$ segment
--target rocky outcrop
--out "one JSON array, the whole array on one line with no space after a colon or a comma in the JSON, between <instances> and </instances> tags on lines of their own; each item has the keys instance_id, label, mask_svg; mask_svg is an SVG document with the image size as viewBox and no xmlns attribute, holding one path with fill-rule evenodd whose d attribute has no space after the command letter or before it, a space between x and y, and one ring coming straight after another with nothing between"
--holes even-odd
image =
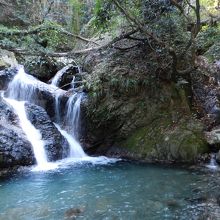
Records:
<instances>
[{"instance_id":1,"label":"rocky outcrop","mask_svg":"<svg viewBox=\"0 0 220 220\"><path fill-rule=\"evenodd\" d=\"M61 159L65 157L69 154L69 146L67 141L66 140L60 133L50 119L45 110L41 107L28 103L25 104L25 105L28 118L35 127L35 128L39 130L42 136L42 138L45 142L45 147L49 161L53 161Z\"/></svg>"},{"instance_id":2,"label":"rocky outcrop","mask_svg":"<svg viewBox=\"0 0 220 220\"><path fill-rule=\"evenodd\" d=\"M18 66L18 64L15 57L14 53L10 52L9 51L0 49L0 70L2 70L9 67L15 67L17 64Z\"/></svg>"},{"instance_id":3,"label":"rocky outcrop","mask_svg":"<svg viewBox=\"0 0 220 220\"><path fill-rule=\"evenodd\" d=\"M8 86L8 85L10 82L14 77L17 73L17 69L15 68L6 68L8 69L1 70L0 73L0 90L5 90Z\"/></svg>"},{"instance_id":4,"label":"rocky outcrop","mask_svg":"<svg viewBox=\"0 0 220 220\"><path fill-rule=\"evenodd\" d=\"M109 155L135 159L140 159L153 162L157 161L172 162L195 162L199 155L209 150L208 149L203 134L203 124L192 115L190 102L192 94L187 81L183 84L181 80L176 84L171 82L169 72L160 67L149 49L150 48L141 48L125 52L109 51L104 54L91 54L86 57L84 67L89 74L86 79L88 91L88 102L84 104L83 108L86 113L87 134L85 142L89 143L87 147L88 152L98 154L103 153Z\"/></svg>"},{"instance_id":5,"label":"rocky outcrop","mask_svg":"<svg viewBox=\"0 0 220 220\"><path fill-rule=\"evenodd\" d=\"M32 147L30 143L27 139L25 135L19 125L19 121L17 116L14 113L12 108L6 104L2 98L0 98L0 109L1 107L0 116L0 168L6 168L11 167L17 165L29 165L34 164L35 161L32 149Z\"/></svg>"}]
</instances>

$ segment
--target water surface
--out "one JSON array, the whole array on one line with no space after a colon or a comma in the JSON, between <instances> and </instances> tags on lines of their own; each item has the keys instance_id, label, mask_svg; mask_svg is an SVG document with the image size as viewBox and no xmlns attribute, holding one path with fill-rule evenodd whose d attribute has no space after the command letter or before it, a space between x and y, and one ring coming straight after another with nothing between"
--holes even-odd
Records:
<instances>
[{"instance_id":1,"label":"water surface","mask_svg":"<svg viewBox=\"0 0 220 220\"><path fill-rule=\"evenodd\" d=\"M102 165L79 164L72 165L66 168L45 172L29 172L21 174L17 174L9 179L0 180L0 220L34 220L41 219L50 220L73 219L68 217L71 212L70 209L80 209L81 213L75 219L99 220L104 219L108 220L125 219L147 219L151 220L172 219L197 219L202 209L195 201L210 192L209 179L206 174L188 170L182 169L140 164L134 164L123 162L119 162L114 164Z\"/></svg>"}]
</instances>

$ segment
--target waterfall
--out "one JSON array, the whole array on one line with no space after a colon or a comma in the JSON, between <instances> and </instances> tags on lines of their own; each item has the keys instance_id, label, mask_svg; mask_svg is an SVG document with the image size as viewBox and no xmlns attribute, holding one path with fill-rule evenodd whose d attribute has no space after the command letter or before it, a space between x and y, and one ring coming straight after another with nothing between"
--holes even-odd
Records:
<instances>
[{"instance_id":1,"label":"waterfall","mask_svg":"<svg viewBox=\"0 0 220 220\"><path fill-rule=\"evenodd\" d=\"M7 96L11 98L16 100L29 101L35 99L35 88L33 85L38 81L34 77L25 73L23 66L19 66L18 68L18 72L10 83L6 92Z\"/></svg>"},{"instance_id":2,"label":"waterfall","mask_svg":"<svg viewBox=\"0 0 220 220\"><path fill-rule=\"evenodd\" d=\"M53 92L55 99L55 115L56 127L61 134L67 141L69 143L70 151L69 157L67 159L73 162L79 162L83 161L93 163L107 163L116 160L109 159L105 157L91 157L87 156L79 142L80 132L80 107L83 96L82 92L79 93L75 92L73 86L72 89L73 95L69 97L63 109L60 108L60 96L65 92L56 86L54 81L52 86L41 82L35 78L25 73L24 68L19 66L18 72L10 83L7 90L4 93L4 97L5 101L13 107L14 111L18 116L20 125L29 142L31 143L33 150L34 155L36 159L37 165L34 169L38 171L45 170L53 169L66 163L66 160L62 160L55 163L49 163L47 157L47 153L45 149L45 142L42 138L40 131L36 129L27 116L25 108L25 101L29 101L35 103L39 101L37 98L37 90L41 87L45 88L49 91ZM58 72L59 76L55 76L58 82L60 78L60 72ZM74 85L74 78L71 84ZM80 68L77 69L81 72Z\"/></svg>"},{"instance_id":3,"label":"waterfall","mask_svg":"<svg viewBox=\"0 0 220 220\"><path fill-rule=\"evenodd\" d=\"M65 137L69 144L70 148L70 155L68 155L72 158L80 158L85 157L87 156L83 150L81 146L76 140L75 138L74 140L74 137L67 133L68 132L62 129L61 128L58 124L54 123L54 124L63 136Z\"/></svg>"},{"instance_id":4,"label":"waterfall","mask_svg":"<svg viewBox=\"0 0 220 220\"><path fill-rule=\"evenodd\" d=\"M57 86L58 87L60 82L63 75L67 70L73 66L74 65L68 65L64 67L56 73L56 74L53 78L51 84L52 85Z\"/></svg>"},{"instance_id":5,"label":"waterfall","mask_svg":"<svg viewBox=\"0 0 220 220\"><path fill-rule=\"evenodd\" d=\"M37 82L37 79L25 73L23 66L19 66L18 69L18 73L17 73L12 81L9 85L7 90L4 94L9 98L4 98L6 102L10 104L13 108L19 119L20 123L20 125L27 138L31 144L32 146L37 165L36 169L39 170L45 170L49 169L54 168L53 164L48 162L47 155L45 149L45 144L42 138L40 131L35 128L32 124L27 117L27 115L25 109L25 101L30 101L34 98L35 90L33 84Z\"/></svg>"},{"instance_id":6,"label":"waterfall","mask_svg":"<svg viewBox=\"0 0 220 220\"><path fill-rule=\"evenodd\" d=\"M80 129L80 106L83 95L82 93L75 93L74 95L70 97L66 105L67 113L66 111L65 120L66 125L70 128L73 133L73 135L76 139L79 137Z\"/></svg>"},{"instance_id":7,"label":"waterfall","mask_svg":"<svg viewBox=\"0 0 220 220\"><path fill-rule=\"evenodd\" d=\"M206 166L211 169L216 170L218 167L215 157L215 154L211 154L211 158L209 164Z\"/></svg>"},{"instance_id":8,"label":"waterfall","mask_svg":"<svg viewBox=\"0 0 220 220\"><path fill-rule=\"evenodd\" d=\"M20 125L28 139L32 145L35 158L37 162L37 168L41 170L42 169L47 169L51 168L51 164L49 162L48 164L46 152L44 148L45 144L43 140L42 139L40 131L35 128L28 119L26 114L25 107L25 102L23 101L17 101L13 99L5 98L3 99L12 106L15 112L18 116L20 123Z\"/></svg>"},{"instance_id":9,"label":"waterfall","mask_svg":"<svg viewBox=\"0 0 220 220\"><path fill-rule=\"evenodd\" d=\"M80 133L80 106L83 95L82 93L74 93L68 100L65 106L64 111L64 115L61 114L60 103L60 98L59 100L60 95L61 94L57 93L55 99L55 119L56 123L55 125L60 132L65 138L68 142L70 147L70 153L69 157L74 158L80 158L86 156L87 156L84 152L82 147L78 141ZM65 128L60 128L63 127Z\"/></svg>"},{"instance_id":10,"label":"waterfall","mask_svg":"<svg viewBox=\"0 0 220 220\"><path fill-rule=\"evenodd\" d=\"M66 139L68 142L70 146L70 157L75 158L80 157L87 156L84 152L78 140L80 132L80 106L83 95L83 93L75 93L71 96L70 97L67 102L64 111L65 113L62 117L60 106L60 93L58 92L55 97L55 119L56 123L55 125L60 132ZM57 87L58 87L61 78L67 69L69 69L71 65L69 65L57 72L57 73L54 77L51 83L53 85ZM75 76L74 75L72 82L71 81L72 90L74 91L75 80ZM76 67L77 67L79 73L81 72L81 68L77 65ZM64 126L66 130L60 127L63 125Z\"/></svg>"}]
</instances>

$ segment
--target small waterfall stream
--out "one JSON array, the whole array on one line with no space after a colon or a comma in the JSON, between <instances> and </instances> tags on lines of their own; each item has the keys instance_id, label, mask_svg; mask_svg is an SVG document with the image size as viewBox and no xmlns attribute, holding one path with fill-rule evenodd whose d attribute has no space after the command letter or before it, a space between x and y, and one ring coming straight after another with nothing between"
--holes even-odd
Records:
<instances>
[{"instance_id":1,"label":"small waterfall stream","mask_svg":"<svg viewBox=\"0 0 220 220\"><path fill-rule=\"evenodd\" d=\"M218 165L215 158L216 157L215 154L211 154L211 156L209 164L206 166L209 168L213 170L214 170L218 169Z\"/></svg>"},{"instance_id":2,"label":"small waterfall stream","mask_svg":"<svg viewBox=\"0 0 220 220\"><path fill-rule=\"evenodd\" d=\"M66 66L57 72L57 73L53 78L51 82L51 85L58 86L62 76L63 76L63 74L73 65L68 65Z\"/></svg>"},{"instance_id":3,"label":"small waterfall stream","mask_svg":"<svg viewBox=\"0 0 220 220\"><path fill-rule=\"evenodd\" d=\"M31 142L36 160L37 161L37 165L39 169L47 169L48 165L48 162L45 149L44 148L45 143L44 142L42 139L42 137L40 131L35 128L28 119L26 114L25 107L25 102L23 101L17 101L13 99L5 98L4 98L14 109L16 114L18 115L20 121L20 125L26 135L28 140Z\"/></svg>"},{"instance_id":4,"label":"small waterfall stream","mask_svg":"<svg viewBox=\"0 0 220 220\"><path fill-rule=\"evenodd\" d=\"M82 158L87 156L83 150L81 146L71 135L67 133L68 132L62 129L61 128L58 124L54 123L57 128L60 132L66 139L68 142L70 146L70 155L68 155L72 158Z\"/></svg>"},{"instance_id":5,"label":"small waterfall stream","mask_svg":"<svg viewBox=\"0 0 220 220\"><path fill-rule=\"evenodd\" d=\"M30 101L34 99L35 89L33 85L37 82L37 79L32 76L25 73L23 66L18 66L18 72L10 83L6 92L7 96L8 97L12 99L26 101Z\"/></svg>"}]
</instances>

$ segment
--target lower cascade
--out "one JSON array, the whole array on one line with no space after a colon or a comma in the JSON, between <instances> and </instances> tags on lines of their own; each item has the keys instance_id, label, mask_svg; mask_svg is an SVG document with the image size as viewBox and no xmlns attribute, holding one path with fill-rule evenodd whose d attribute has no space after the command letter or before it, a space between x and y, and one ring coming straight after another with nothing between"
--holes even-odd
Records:
<instances>
[{"instance_id":1,"label":"lower cascade","mask_svg":"<svg viewBox=\"0 0 220 220\"><path fill-rule=\"evenodd\" d=\"M50 169L51 167L51 165L48 161L45 149L44 148L45 143L44 142L42 139L42 137L40 131L35 128L28 119L26 114L25 107L25 102L23 101L17 101L12 99L6 98L5 97L6 102L7 102L14 108L15 112L18 116L20 121L20 125L26 135L28 140L29 140L32 145L37 164L37 169L41 169L43 170Z\"/></svg>"},{"instance_id":2,"label":"lower cascade","mask_svg":"<svg viewBox=\"0 0 220 220\"><path fill-rule=\"evenodd\" d=\"M69 144L70 148L70 152L69 157L74 158L82 158L87 156L83 150L80 144L66 131L62 129L61 128L58 124L54 123L57 128L60 132L67 140Z\"/></svg>"}]
</instances>

